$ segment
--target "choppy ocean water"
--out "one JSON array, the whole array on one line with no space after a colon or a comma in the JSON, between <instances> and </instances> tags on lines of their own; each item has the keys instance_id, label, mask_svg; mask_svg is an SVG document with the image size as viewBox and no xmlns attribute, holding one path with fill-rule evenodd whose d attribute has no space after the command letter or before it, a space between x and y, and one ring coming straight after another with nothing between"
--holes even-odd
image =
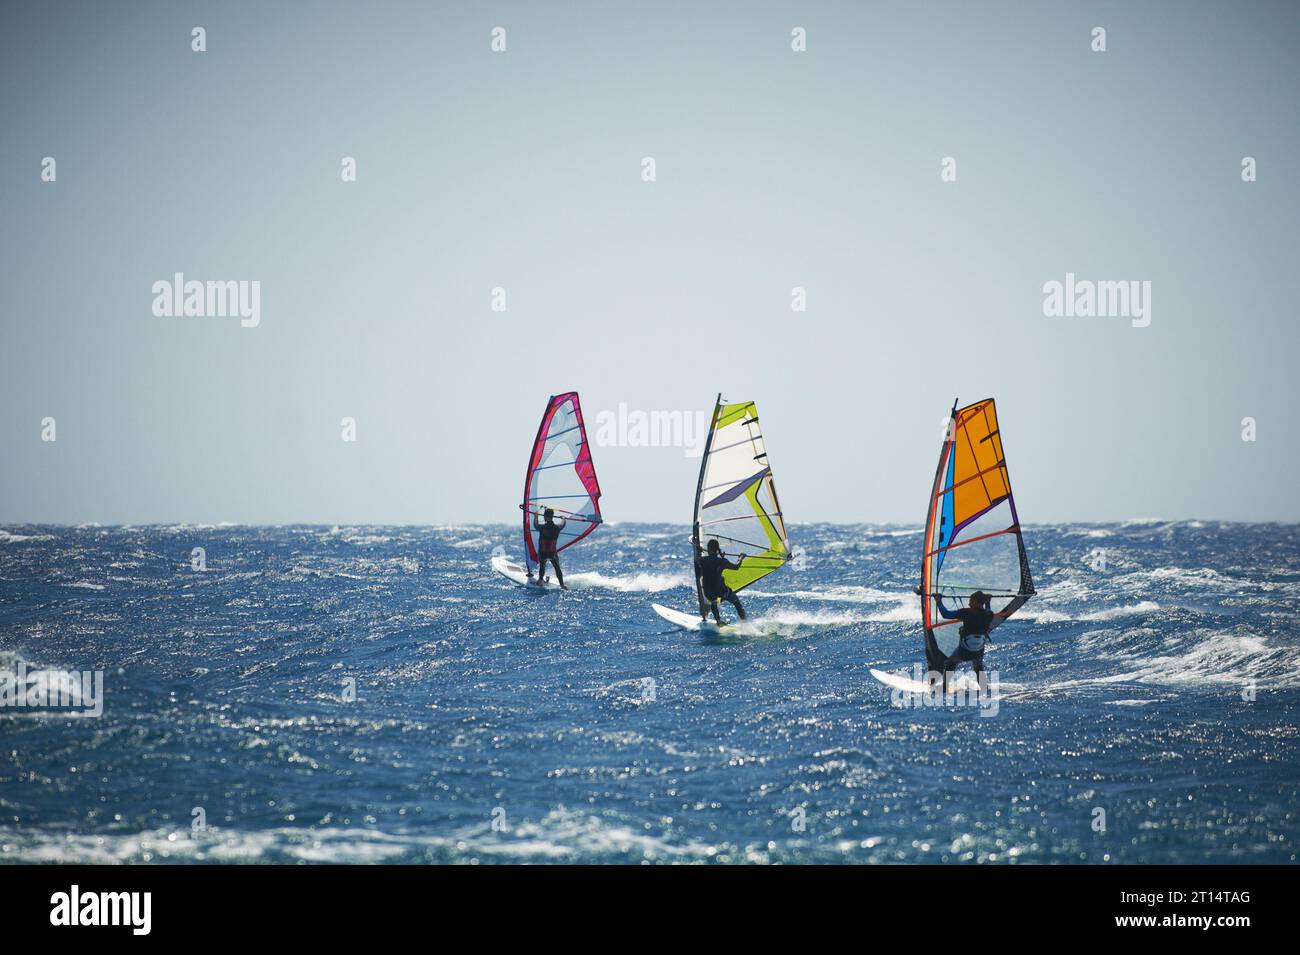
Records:
<instances>
[{"instance_id":1,"label":"choppy ocean water","mask_svg":"<svg viewBox=\"0 0 1300 955\"><path fill-rule=\"evenodd\" d=\"M0 861L445 862L1292 862L1300 833L1300 646L1300 527L1143 522L1031 527L1026 537L1040 595L997 632L987 662L1007 688L993 709L901 705L868 671L907 671L922 658L916 583L919 528L793 525L802 558L746 593L754 623L723 637L677 632L651 612L650 601L691 608L685 527L611 524L565 556L573 593L528 593L488 569L492 550L519 551L514 527L10 527L0 532L0 680L55 681L60 671L102 671L102 716L0 706ZM191 569L192 548L205 548L207 571Z\"/></svg>"}]
</instances>

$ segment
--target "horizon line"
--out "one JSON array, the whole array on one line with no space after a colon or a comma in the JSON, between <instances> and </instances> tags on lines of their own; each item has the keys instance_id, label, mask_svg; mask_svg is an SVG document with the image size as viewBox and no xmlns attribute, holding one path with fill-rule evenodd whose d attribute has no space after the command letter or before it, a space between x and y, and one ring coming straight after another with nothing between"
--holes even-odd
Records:
<instances>
[{"instance_id":1,"label":"horizon line","mask_svg":"<svg viewBox=\"0 0 1300 955\"><path fill-rule=\"evenodd\" d=\"M325 528L352 527L425 528L433 529L472 526L517 528L517 522L468 520L409 523L350 521L330 521L247 522L231 521L134 521L106 523L95 521L84 521L76 523L42 521L10 522L0 521L0 531L10 528L60 528L73 530L91 528L172 528L183 527L206 528L278 528L301 527ZM1274 519L1180 518L1143 517L1118 520L1076 520L1019 522L1023 528L1043 527L1176 524L1209 524L1255 526L1269 525L1300 526L1300 520ZM840 527L885 527L924 530L924 522L819 520L815 521L786 521L787 527L833 526ZM601 523L608 526L633 525L649 525L691 527L689 522L653 520L606 520Z\"/></svg>"}]
</instances>

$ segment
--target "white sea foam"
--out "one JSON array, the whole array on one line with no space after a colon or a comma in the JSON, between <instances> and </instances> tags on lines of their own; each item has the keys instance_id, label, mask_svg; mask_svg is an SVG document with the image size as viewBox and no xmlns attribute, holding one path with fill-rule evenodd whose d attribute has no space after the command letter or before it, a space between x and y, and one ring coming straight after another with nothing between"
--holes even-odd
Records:
<instances>
[{"instance_id":1,"label":"white sea foam","mask_svg":"<svg viewBox=\"0 0 1300 955\"><path fill-rule=\"evenodd\" d=\"M886 623L906 623L920 625L919 608L914 600L903 600L890 609L878 611L868 615L863 619L867 622Z\"/></svg>"},{"instance_id":2,"label":"white sea foam","mask_svg":"<svg viewBox=\"0 0 1300 955\"><path fill-rule=\"evenodd\" d=\"M1300 684L1300 673L1297 669L1294 648L1270 647L1262 638L1252 635L1198 630L1193 637L1191 646L1181 653L1162 655L1134 661L1138 666L1125 677L1136 682L1170 685L1205 684L1225 684L1244 686L1252 683L1274 687L1294 687Z\"/></svg>"},{"instance_id":3,"label":"white sea foam","mask_svg":"<svg viewBox=\"0 0 1300 955\"><path fill-rule=\"evenodd\" d=\"M1068 614L1055 609L1039 607L1035 607L1029 605L1017 612L1014 619L1034 622L1042 624L1063 623L1072 620Z\"/></svg>"},{"instance_id":4,"label":"white sea foam","mask_svg":"<svg viewBox=\"0 0 1300 955\"><path fill-rule=\"evenodd\" d=\"M489 833L467 833L460 838L469 852L521 861L600 856L632 857L647 860L670 860L680 858L706 858L717 852L714 846L693 841L678 845L646 832L643 827L621 824L593 815L560 808L549 812L540 822L524 821L502 837Z\"/></svg>"},{"instance_id":5,"label":"white sea foam","mask_svg":"<svg viewBox=\"0 0 1300 955\"><path fill-rule=\"evenodd\" d=\"M1120 607L1103 607L1094 611L1072 615L1054 608L1028 603L1014 616L1019 620L1031 620L1039 624L1067 624L1067 622L1097 622L1122 618L1139 616L1160 611L1160 605L1150 600L1140 600L1139 603L1118 605Z\"/></svg>"},{"instance_id":6,"label":"white sea foam","mask_svg":"<svg viewBox=\"0 0 1300 955\"><path fill-rule=\"evenodd\" d=\"M864 586L852 585L843 585L821 589L780 592L750 591L757 596L838 602L865 603L876 603L887 602L904 599L914 604L918 600L915 596L880 590Z\"/></svg>"},{"instance_id":7,"label":"white sea foam","mask_svg":"<svg viewBox=\"0 0 1300 955\"><path fill-rule=\"evenodd\" d=\"M691 579L685 574L658 574L642 572L626 575L608 575L598 572L575 572L565 575L565 581L572 589L607 589L619 592L657 593L677 587L691 587Z\"/></svg>"},{"instance_id":8,"label":"white sea foam","mask_svg":"<svg viewBox=\"0 0 1300 955\"><path fill-rule=\"evenodd\" d=\"M1112 530L1101 528L1083 528L1073 531L1068 530L1064 532L1065 536L1082 536L1093 539L1103 539L1115 536Z\"/></svg>"},{"instance_id":9,"label":"white sea foam","mask_svg":"<svg viewBox=\"0 0 1300 955\"><path fill-rule=\"evenodd\" d=\"M192 838L188 828L164 829L119 835L62 834L32 838L28 833L0 829L0 860L20 860L31 863L64 863L109 864L162 861L258 862L272 852L304 862L382 862L411 850L414 841L409 837L391 836L370 830L326 828L306 830L283 828L254 832L211 829Z\"/></svg>"},{"instance_id":10,"label":"white sea foam","mask_svg":"<svg viewBox=\"0 0 1300 955\"><path fill-rule=\"evenodd\" d=\"M726 613L730 606L724 602L722 606L724 617L731 625L726 631L727 636L765 636L790 635L801 629L844 626L868 621L872 618L865 615L847 612L812 612L779 608L766 611L759 615L752 615L741 622Z\"/></svg>"},{"instance_id":11,"label":"white sea foam","mask_svg":"<svg viewBox=\"0 0 1300 955\"><path fill-rule=\"evenodd\" d=\"M343 539L346 543L358 546L376 546L390 543L392 538L384 535L368 534L356 534L350 533L343 536Z\"/></svg>"},{"instance_id":12,"label":"white sea foam","mask_svg":"<svg viewBox=\"0 0 1300 955\"><path fill-rule=\"evenodd\" d=\"M361 863L391 862L410 855L525 862L611 857L623 860L665 861L708 858L718 851L714 846L690 840L679 844L646 832L644 828L558 807L538 821L506 819L506 831L493 833L488 824L475 825L444 836L327 826L308 828L282 827L258 831L228 830L217 827L193 835L187 826L128 834L41 834L0 827L0 861L103 864L176 861L249 862L285 859L304 862Z\"/></svg>"},{"instance_id":13,"label":"white sea foam","mask_svg":"<svg viewBox=\"0 0 1300 955\"><path fill-rule=\"evenodd\" d=\"M915 623L919 621L918 599L914 594L886 591L860 585L841 585L822 589L780 592L749 591L754 596L807 601L869 605L889 605L861 615L853 615L851 619L844 622Z\"/></svg>"},{"instance_id":14,"label":"white sea foam","mask_svg":"<svg viewBox=\"0 0 1300 955\"><path fill-rule=\"evenodd\" d=\"M1246 632L1197 630L1171 636L1144 629L1088 632L1080 636L1080 650L1091 659L1117 661L1123 669L1104 676L1067 681L1044 688L1056 690L1082 686L1121 683L1139 683L1178 687L1217 686L1272 688L1292 688L1300 685L1300 668L1295 647L1272 646L1261 637Z\"/></svg>"},{"instance_id":15,"label":"white sea foam","mask_svg":"<svg viewBox=\"0 0 1300 955\"><path fill-rule=\"evenodd\" d=\"M1080 614L1072 619L1079 621L1094 622L1111 620L1129 616L1148 614L1160 611L1159 605L1151 601L1142 601L1135 604L1105 608Z\"/></svg>"},{"instance_id":16,"label":"white sea foam","mask_svg":"<svg viewBox=\"0 0 1300 955\"><path fill-rule=\"evenodd\" d=\"M1208 585L1229 586L1237 586L1244 583L1227 577L1211 568L1188 569L1176 567L1167 567L1143 571L1130 575L1131 577L1144 578L1165 583L1172 583L1187 587L1203 588Z\"/></svg>"},{"instance_id":17,"label":"white sea foam","mask_svg":"<svg viewBox=\"0 0 1300 955\"><path fill-rule=\"evenodd\" d=\"M34 694L41 699L58 699L70 707L81 707L84 701L83 686L77 674L68 671L34 663L15 651L0 651L0 681L11 687L16 684L27 694ZM67 716L67 712L60 709L38 708L25 708L12 711L27 716ZM0 708L0 717L11 711Z\"/></svg>"},{"instance_id":18,"label":"white sea foam","mask_svg":"<svg viewBox=\"0 0 1300 955\"><path fill-rule=\"evenodd\" d=\"M55 538L51 535L28 535L16 534L0 529L0 544L50 541Z\"/></svg>"}]
</instances>

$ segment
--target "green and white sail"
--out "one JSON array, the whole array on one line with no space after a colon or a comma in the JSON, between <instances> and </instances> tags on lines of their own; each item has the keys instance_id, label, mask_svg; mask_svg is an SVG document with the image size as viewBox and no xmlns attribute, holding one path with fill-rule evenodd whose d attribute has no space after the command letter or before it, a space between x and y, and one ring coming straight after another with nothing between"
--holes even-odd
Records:
<instances>
[{"instance_id":1,"label":"green and white sail","mask_svg":"<svg viewBox=\"0 0 1300 955\"><path fill-rule=\"evenodd\" d=\"M732 560L744 554L745 559L739 570L723 571L724 582L734 591L740 591L778 569L790 559L790 545L755 404L751 402L724 404L718 396L702 461L695 502L693 540L703 549L711 539L717 539L721 549Z\"/></svg>"}]
</instances>

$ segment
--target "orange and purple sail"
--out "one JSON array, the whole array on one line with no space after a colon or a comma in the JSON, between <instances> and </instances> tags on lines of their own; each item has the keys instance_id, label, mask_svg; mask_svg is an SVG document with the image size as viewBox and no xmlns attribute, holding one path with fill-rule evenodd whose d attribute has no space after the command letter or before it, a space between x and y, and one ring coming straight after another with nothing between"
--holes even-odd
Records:
<instances>
[{"instance_id":1,"label":"orange and purple sail","mask_svg":"<svg viewBox=\"0 0 1300 955\"><path fill-rule=\"evenodd\" d=\"M927 510L920 588L927 660L930 670L940 670L959 643L957 621L941 618L934 606L933 595L942 595L949 610L966 605L970 595L979 590L990 596L995 628L1021 607L1035 592L1009 476L994 401L987 399L959 409L954 405Z\"/></svg>"},{"instance_id":2,"label":"orange and purple sail","mask_svg":"<svg viewBox=\"0 0 1300 955\"><path fill-rule=\"evenodd\" d=\"M594 531L602 521L599 503L601 493L595 472L577 392L569 392L549 398L530 454L524 491L523 509L523 531L527 568L530 574L538 561L538 535L533 526L534 517L550 507L565 523L557 542L557 550L568 548Z\"/></svg>"}]
</instances>

